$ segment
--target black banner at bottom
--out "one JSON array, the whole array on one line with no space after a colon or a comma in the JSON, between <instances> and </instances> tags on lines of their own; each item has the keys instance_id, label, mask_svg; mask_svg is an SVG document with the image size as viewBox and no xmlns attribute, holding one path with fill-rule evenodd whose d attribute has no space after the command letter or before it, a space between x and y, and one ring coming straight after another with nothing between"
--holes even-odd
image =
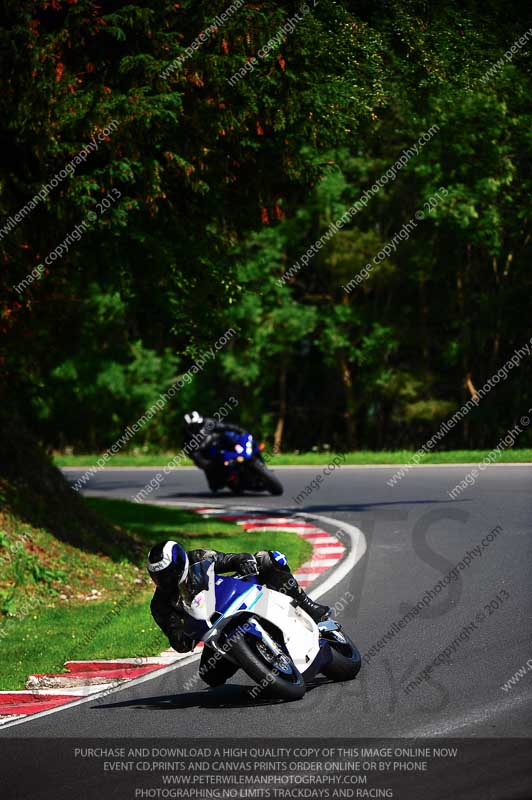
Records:
<instances>
[{"instance_id":1,"label":"black banner at bottom","mask_svg":"<svg viewBox=\"0 0 532 800\"><path fill-rule=\"evenodd\" d=\"M68 800L79 798L86 800L235 800L239 798L266 798L270 800L334 800L338 798L358 799L433 800L530 800L532 796L532 739L526 739L315 739L227 739L219 740L147 739L60 739L8 738L0 741L1 794L3 799Z\"/></svg>"}]
</instances>

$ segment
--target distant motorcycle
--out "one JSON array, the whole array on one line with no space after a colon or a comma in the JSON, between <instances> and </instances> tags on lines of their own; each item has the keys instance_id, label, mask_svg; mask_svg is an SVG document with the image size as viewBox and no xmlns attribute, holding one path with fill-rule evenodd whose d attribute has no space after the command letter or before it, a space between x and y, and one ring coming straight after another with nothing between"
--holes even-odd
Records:
<instances>
[{"instance_id":1,"label":"distant motorcycle","mask_svg":"<svg viewBox=\"0 0 532 800\"><path fill-rule=\"evenodd\" d=\"M267 491L274 495L284 494L282 485L275 475L268 469L262 457L262 451L263 445L259 446L250 433L241 434L226 431L213 442L208 452L209 457L218 464L220 473L223 477L224 483L235 495L239 495L246 491Z\"/></svg>"},{"instance_id":2,"label":"distant motorcycle","mask_svg":"<svg viewBox=\"0 0 532 800\"><path fill-rule=\"evenodd\" d=\"M293 700L299 699L305 694L307 682L320 672L334 681L347 681L355 678L361 668L361 657L358 650L336 621L330 619L317 623L287 595L258 584L256 576L231 577L214 574L214 562L207 558L190 566L191 573L190 580L196 591L194 595L182 600L187 616L186 634L194 641L202 641L216 653L240 667L257 684L251 691L252 696L262 693L278 699Z\"/></svg>"}]
</instances>

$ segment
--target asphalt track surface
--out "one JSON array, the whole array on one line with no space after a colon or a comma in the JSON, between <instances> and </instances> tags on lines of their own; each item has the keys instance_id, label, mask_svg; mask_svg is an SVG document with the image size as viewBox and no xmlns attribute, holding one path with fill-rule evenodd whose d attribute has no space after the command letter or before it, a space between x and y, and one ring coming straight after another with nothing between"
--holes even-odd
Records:
<instances>
[{"instance_id":1,"label":"asphalt track surface","mask_svg":"<svg viewBox=\"0 0 532 800\"><path fill-rule=\"evenodd\" d=\"M197 672L197 662L178 668L162 676L96 700L4 730L0 737L177 737L206 739L231 735L239 737L413 737L502 738L532 736L532 670L507 692L500 687L532 657L532 524L532 465L489 466L474 484L453 501L447 494L471 468L464 465L414 468L395 486L386 485L396 468L338 468L300 504L293 499L322 471L321 467L280 468L277 472L285 487L284 496L248 495L237 500L224 492L214 497L206 490L202 474L195 469L175 469L152 498L167 501L259 506L267 509L320 514L359 526L367 539L367 552L355 567L321 602L345 602L338 617L364 655L415 605L497 526L493 539L470 562L415 618L408 622L364 665L356 681L336 685L319 679L298 703L276 703L248 698L249 682L241 671L225 687L210 689L199 680L189 691L184 686ZM130 499L158 470L125 468L100 471L86 486L87 494ZM449 662L435 668L426 680L407 692L406 685L468 626L471 633L462 635ZM501 741L500 764L494 753L492 764L500 780L510 780L511 761ZM527 797L522 780L513 789L485 797ZM72 482L84 472L68 470L67 475Z\"/></svg>"}]
</instances>

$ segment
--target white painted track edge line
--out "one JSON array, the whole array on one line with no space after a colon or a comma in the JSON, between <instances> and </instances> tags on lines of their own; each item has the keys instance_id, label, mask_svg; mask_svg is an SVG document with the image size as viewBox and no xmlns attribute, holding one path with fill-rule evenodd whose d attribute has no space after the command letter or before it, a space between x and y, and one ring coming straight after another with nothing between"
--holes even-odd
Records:
<instances>
[{"instance_id":1,"label":"white painted track edge line","mask_svg":"<svg viewBox=\"0 0 532 800\"><path fill-rule=\"evenodd\" d=\"M367 550L367 544L366 539L362 531L357 527L345 522L327 516L310 514L302 512L295 515L317 520L333 526L347 535L350 546L347 555L331 573L328 578L315 589L310 592L313 598L317 599L321 597L337 585L355 567Z\"/></svg>"}]
</instances>

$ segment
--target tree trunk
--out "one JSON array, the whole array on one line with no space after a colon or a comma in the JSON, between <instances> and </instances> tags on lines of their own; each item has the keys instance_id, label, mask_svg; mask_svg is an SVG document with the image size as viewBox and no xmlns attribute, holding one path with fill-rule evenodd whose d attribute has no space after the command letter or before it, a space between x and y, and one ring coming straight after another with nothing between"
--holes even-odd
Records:
<instances>
[{"instance_id":1,"label":"tree trunk","mask_svg":"<svg viewBox=\"0 0 532 800\"><path fill-rule=\"evenodd\" d=\"M472 380L471 373L467 373L465 379L464 384L470 393L472 398L476 399L478 395L477 391L474 385Z\"/></svg>"},{"instance_id":2,"label":"tree trunk","mask_svg":"<svg viewBox=\"0 0 532 800\"><path fill-rule=\"evenodd\" d=\"M345 392L345 410L344 415L347 435L346 450L355 447L356 432L355 413L353 398L353 385L351 372L346 358L344 353L339 353L339 363L342 382Z\"/></svg>"},{"instance_id":3,"label":"tree trunk","mask_svg":"<svg viewBox=\"0 0 532 800\"><path fill-rule=\"evenodd\" d=\"M279 378L279 413L276 427L274 435L274 453L280 453L281 451L285 424L286 412L286 366L283 364Z\"/></svg>"}]
</instances>

